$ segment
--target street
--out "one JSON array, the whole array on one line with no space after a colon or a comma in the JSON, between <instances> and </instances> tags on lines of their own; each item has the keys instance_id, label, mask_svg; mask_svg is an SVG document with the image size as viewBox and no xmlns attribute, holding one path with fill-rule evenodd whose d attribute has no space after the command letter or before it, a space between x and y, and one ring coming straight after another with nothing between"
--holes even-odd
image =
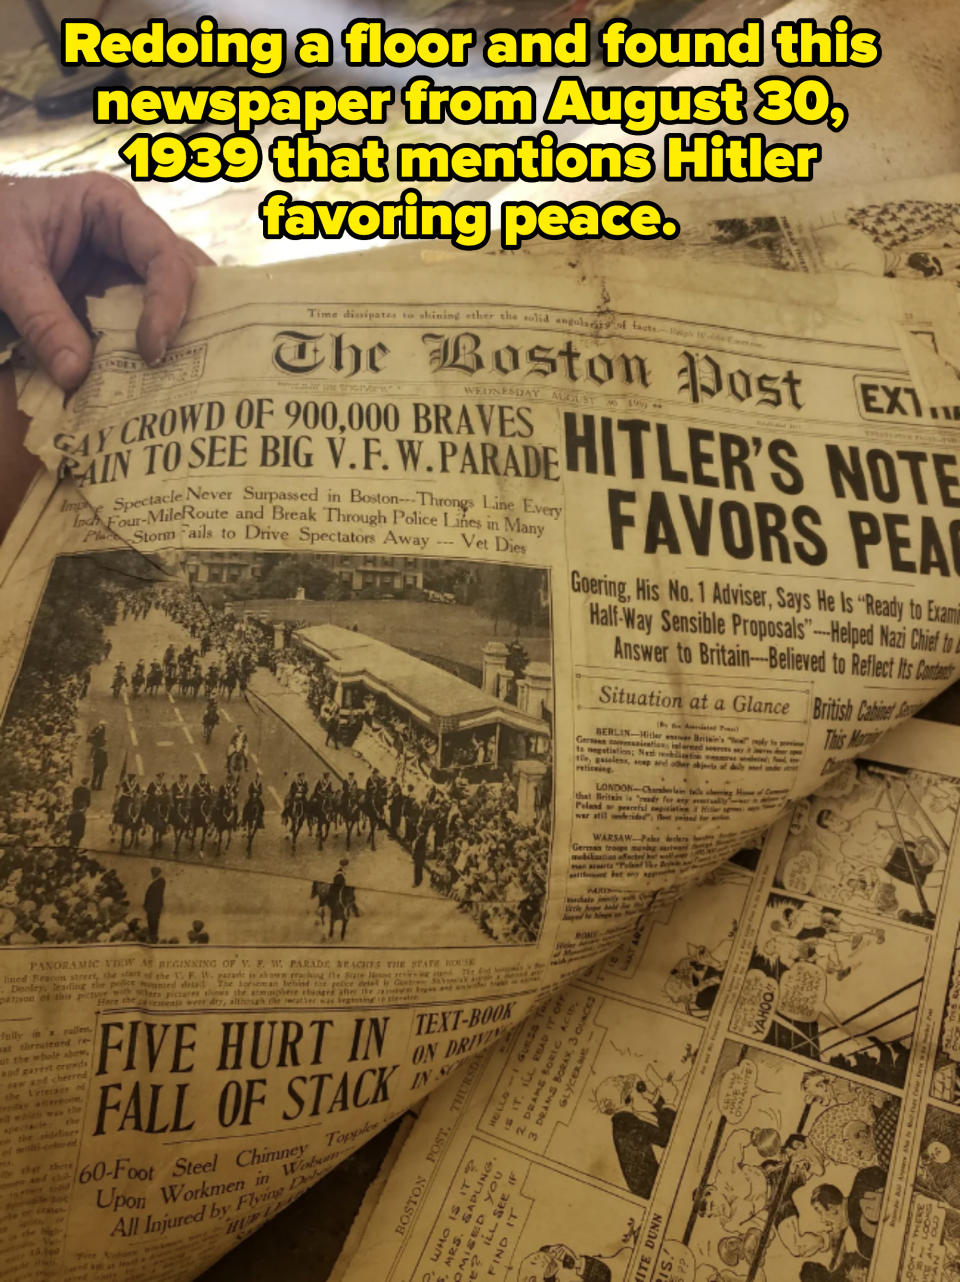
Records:
<instances>
[{"instance_id":1,"label":"street","mask_svg":"<svg viewBox=\"0 0 960 1282\"><path fill-rule=\"evenodd\" d=\"M450 900L431 891L427 879L415 890L411 855L384 831L376 834L376 850L370 850L367 834L354 834L347 852L344 831L331 832L322 853L305 826L294 850L280 817L286 792L297 771L304 770L311 789L324 770L339 779L338 767L318 754L260 698L239 696L219 701L221 721L205 745L202 724L205 697L183 698L174 691L132 696L128 685L117 698L110 689L116 663L125 662L128 678L140 658L148 670L172 642L178 652L190 641L188 633L155 607L145 619L126 618L106 630L112 647L109 657L92 670L89 691L80 706L80 748L84 751L87 732L101 720L105 722L109 760L102 790L94 793L82 846L118 872L127 888L133 915L141 909L152 866L160 866L167 883L158 937L184 943L194 920L202 920L212 944L315 944L327 941L329 926L318 925L310 887L314 881L331 882L342 859L347 859L346 879L355 890L361 916L349 920L345 943L356 946L422 947L424 941L460 947L490 943L474 921ZM215 833L208 833L204 849L191 850L186 838L174 856L172 832L167 832L158 850L151 852L152 834L145 829L135 850L121 853L119 832L111 836L110 825L115 791L123 770L137 774L143 788L161 772L168 786L183 772L192 784L201 772L207 772L215 789L224 779L227 746L237 725L247 731L249 766L240 783L241 808L252 771L262 771L266 827L254 837L252 853L247 856L245 832L234 832L230 846L217 855ZM74 783L91 773L88 756L76 762ZM369 769L358 756L355 769L361 785ZM224 657L212 650L203 661L204 668Z\"/></svg>"}]
</instances>

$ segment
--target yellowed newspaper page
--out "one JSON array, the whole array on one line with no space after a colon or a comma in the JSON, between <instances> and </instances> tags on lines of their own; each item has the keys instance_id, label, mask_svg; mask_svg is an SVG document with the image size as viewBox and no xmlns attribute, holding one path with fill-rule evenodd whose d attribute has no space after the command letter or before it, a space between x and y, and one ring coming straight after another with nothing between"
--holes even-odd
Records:
<instances>
[{"instance_id":1,"label":"yellowed newspaper page","mask_svg":"<svg viewBox=\"0 0 960 1282\"><path fill-rule=\"evenodd\" d=\"M630 942L637 922L744 849L798 797L849 779L852 759L957 675L958 470L949 405L957 301L946 285L744 275L739 289L695 266L666 287L604 270L502 274L477 266L398 272L209 273L176 346L151 370L133 354L137 296L122 291L92 309L101 338L92 375L68 405L37 377L24 388L34 445L54 479L38 483L6 558L0 927L5 983L4 1131L11 1274L30 1282L173 1282L196 1274L570 979ZM685 1045L663 1042L659 1075L680 1078ZM894 425L871 412L891 396L911 411ZM919 879L931 857L929 844L901 861Z\"/></svg>"},{"instance_id":2,"label":"yellowed newspaper page","mask_svg":"<svg viewBox=\"0 0 960 1282\"><path fill-rule=\"evenodd\" d=\"M958 728L914 720L803 802L756 847L744 849L680 901L647 912L626 944L575 983L546 1001L519 1028L432 1096L393 1171L345 1282L451 1282L455 1278L519 1282L582 1278L606 1282L708 1277L801 1280L813 1278L948 1279L960 1250L954 1170L960 1143L956 1032L956 848L960 779L948 773L960 747Z\"/></svg>"}]
</instances>

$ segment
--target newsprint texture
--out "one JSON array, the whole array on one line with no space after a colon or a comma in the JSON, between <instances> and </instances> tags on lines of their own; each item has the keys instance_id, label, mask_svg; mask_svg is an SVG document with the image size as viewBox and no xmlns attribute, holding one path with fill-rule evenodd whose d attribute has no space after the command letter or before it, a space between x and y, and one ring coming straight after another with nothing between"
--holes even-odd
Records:
<instances>
[{"instance_id":1,"label":"newsprint texture","mask_svg":"<svg viewBox=\"0 0 960 1282\"><path fill-rule=\"evenodd\" d=\"M622 947L535 1011L513 1034L460 1071L429 1103L408 1139L346 1276L347 1282L496 1278L519 1282L668 1282L678 1278L796 1282L955 1278L960 1254L960 1110L956 915L940 911L956 894L955 850L960 780L942 770L960 751L959 730L917 721L885 739L882 759L863 757L794 808L761 847L744 848L679 901L651 908ZM901 859L926 844L938 851L926 874L903 881Z\"/></svg>"},{"instance_id":2,"label":"newsprint texture","mask_svg":"<svg viewBox=\"0 0 960 1282\"><path fill-rule=\"evenodd\" d=\"M671 208L683 230L674 241L657 240L644 247L644 254L630 259L613 242L601 241L587 249L567 242L560 246L539 238L526 246L526 255L595 260L598 255L609 255L629 271L639 271L652 259L670 263L674 269L684 259L805 273L835 271L899 279L960 281L960 175L950 174L934 178L870 186L820 187L803 195L769 193L719 200L712 192L709 201L671 202ZM615 188L618 199L636 198L636 188ZM506 251L491 250L502 258L510 258Z\"/></svg>"},{"instance_id":3,"label":"newsprint texture","mask_svg":"<svg viewBox=\"0 0 960 1282\"><path fill-rule=\"evenodd\" d=\"M511 1030L455 1087L458 1143L422 1169L431 1241L382 1266L399 1279L644 1277L665 1234L681 1271L703 1256L719 1276L782 1278L783 1263L856 1277L847 1225L866 1251L880 1232L888 1183L913 1225L905 1260L935 1252L954 1162L949 1020L930 1108L916 1085L928 1068L954 944L942 919L960 787L944 765L872 755L881 738L960 674L957 294L948 284L677 266L670 287L605 256L568 274L472 262L401 269L210 272L175 347L151 370L132 353L137 294L121 290L92 309L101 338L92 375L68 405L37 375L24 388L33 447L48 465L3 549L0 914L4 1267L23 1282L179 1282L194 1276L370 1135ZM457 1177L433 1180L448 1152ZM905 1165L922 1132L924 1163ZM665 1186L680 1192L648 1216Z\"/></svg>"}]
</instances>

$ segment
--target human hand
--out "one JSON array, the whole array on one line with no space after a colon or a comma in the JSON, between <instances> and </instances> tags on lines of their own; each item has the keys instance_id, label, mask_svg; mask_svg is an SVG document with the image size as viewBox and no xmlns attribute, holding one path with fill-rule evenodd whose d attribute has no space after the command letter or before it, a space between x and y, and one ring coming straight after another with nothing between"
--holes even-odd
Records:
<instances>
[{"instance_id":1,"label":"human hand","mask_svg":"<svg viewBox=\"0 0 960 1282\"><path fill-rule=\"evenodd\" d=\"M66 391L78 386L89 368L92 356L92 341L67 300L91 290L111 265L129 268L145 283L144 305L137 331L137 347L147 364L159 363L185 316L197 267L212 262L199 248L180 238L144 202L131 184L100 172L57 176L0 176L0 306L55 381Z\"/></svg>"}]
</instances>

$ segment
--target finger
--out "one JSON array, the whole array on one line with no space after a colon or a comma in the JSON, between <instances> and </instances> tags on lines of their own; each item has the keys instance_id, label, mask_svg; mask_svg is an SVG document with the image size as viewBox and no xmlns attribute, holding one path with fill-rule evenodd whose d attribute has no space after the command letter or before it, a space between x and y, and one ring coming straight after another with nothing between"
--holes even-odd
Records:
<instances>
[{"instance_id":1,"label":"finger","mask_svg":"<svg viewBox=\"0 0 960 1282\"><path fill-rule=\"evenodd\" d=\"M137 346L145 361L152 366L161 361L184 319L193 287L195 268L180 252L161 252L152 258L144 274L145 284L143 308L137 330Z\"/></svg>"},{"instance_id":2,"label":"finger","mask_svg":"<svg viewBox=\"0 0 960 1282\"><path fill-rule=\"evenodd\" d=\"M174 237L174 245L163 249L152 258L141 273L145 281L144 306L137 332L138 348L149 365L159 362L181 326L187 310L195 281L197 266L210 265L211 261L203 252L189 242Z\"/></svg>"},{"instance_id":3,"label":"finger","mask_svg":"<svg viewBox=\"0 0 960 1282\"><path fill-rule=\"evenodd\" d=\"M146 206L130 185L98 175L88 190L85 221L90 239L104 252L118 260L129 264L145 282L144 307L137 333L138 349L149 364L160 361L185 316L198 265L208 261L199 249L178 238L166 222Z\"/></svg>"},{"instance_id":4,"label":"finger","mask_svg":"<svg viewBox=\"0 0 960 1282\"><path fill-rule=\"evenodd\" d=\"M92 342L83 327L72 311L44 262L32 254L10 254L8 245L0 257L0 307L29 344L42 364L57 384L65 390L71 390L78 385L88 370L92 354Z\"/></svg>"}]
</instances>

